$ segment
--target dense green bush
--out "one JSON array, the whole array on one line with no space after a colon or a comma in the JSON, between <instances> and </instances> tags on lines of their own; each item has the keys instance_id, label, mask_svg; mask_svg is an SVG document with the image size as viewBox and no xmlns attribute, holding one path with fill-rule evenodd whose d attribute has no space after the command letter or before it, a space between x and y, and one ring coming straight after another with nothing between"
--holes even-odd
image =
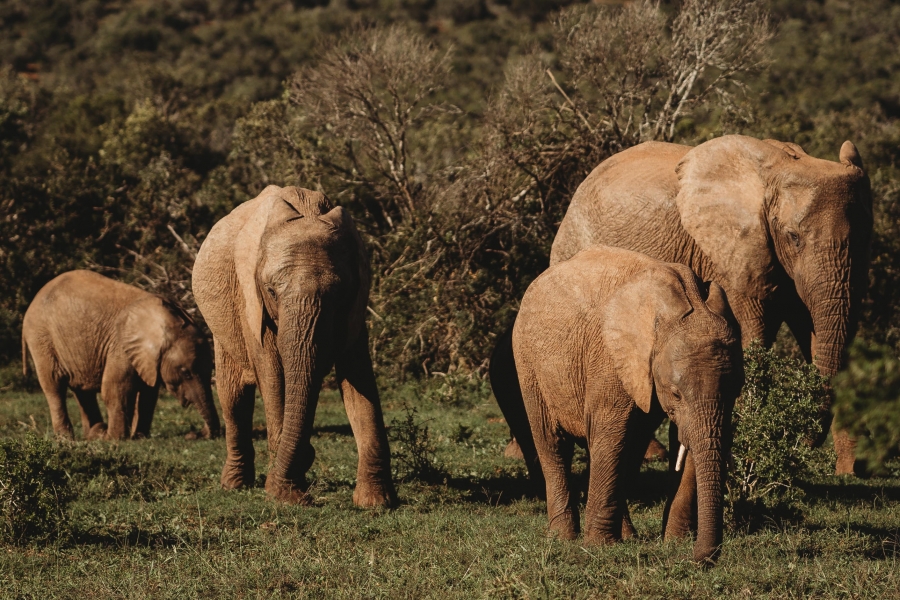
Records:
<instances>
[{"instance_id":1,"label":"dense green bush","mask_svg":"<svg viewBox=\"0 0 900 600\"><path fill-rule=\"evenodd\" d=\"M59 463L56 447L50 442L31 435L23 440L0 440L0 542L15 544L50 541L63 537L67 531L67 517L66 508L71 499L68 476Z\"/></svg>"},{"instance_id":2,"label":"dense green bush","mask_svg":"<svg viewBox=\"0 0 900 600\"><path fill-rule=\"evenodd\" d=\"M778 354L755 344L746 349L744 359L745 385L734 409L732 459L726 486L726 500L733 521L737 526L755 525L768 516L779 516L793 509L803 491L797 486L798 478L812 473L811 466L816 451L810 442L820 434L823 414L829 403L828 383L813 366Z\"/></svg>"},{"instance_id":3,"label":"dense green bush","mask_svg":"<svg viewBox=\"0 0 900 600\"><path fill-rule=\"evenodd\" d=\"M894 350L888 346L857 339L850 347L848 367L834 378L835 402L834 412L836 424L847 429L858 438L857 458L867 460L870 469L877 472L883 469L885 461L900 452L900 363Z\"/></svg>"}]
</instances>

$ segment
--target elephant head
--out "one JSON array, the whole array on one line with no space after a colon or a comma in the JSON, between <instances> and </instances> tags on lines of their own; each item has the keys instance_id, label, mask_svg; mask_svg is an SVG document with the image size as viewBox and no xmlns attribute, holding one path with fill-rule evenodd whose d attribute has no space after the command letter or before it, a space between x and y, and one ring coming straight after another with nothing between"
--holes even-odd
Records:
<instances>
[{"instance_id":1,"label":"elephant head","mask_svg":"<svg viewBox=\"0 0 900 600\"><path fill-rule=\"evenodd\" d=\"M743 136L723 136L689 150L677 167L680 188L675 200L683 226L712 262L726 287L756 299L766 298L779 285L790 285L789 277L812 318L810 356L823 374L830 377L840 368L843 353L852 336L856 315L866 288L872 220L871 188L856 147L849 140L840 148L840 163L810 157L798 145L770 140L762 141Z\"/></svg>"},{"instance_id":2,"label":"elephant head","mask_svg":"<svg viewBox=\"0 0 900 600\"><path fill-rule=\"evenodd\" d=\"M283 486L285 494L304 486L304 477L314 458L314 452L309 443L318 394L323 379L334 363L336 357L358 338L363 327L369 288L369 264L362 242L350 217L339 207L334 208L323 194L299 188L280 188L273 185L261 194L263 202L241 229L235 242L235 271L244 303L245 335L281 366L283 374L284 404L283 426L273 445L276 450L266 489Z\"/></svg>"},{"instance_id":3,"label":"elephant head","mask_svg":"<svg viewBox=\"0 0 900 600\"><path fill-rule=\"evenodd\" d=\"M149 387L156 387L160 381L181 401L182 406L192 405L197 409L204 421L201 437L214 438L220 434L220 424L211 389L212 353L207 340L191 319L181 308L157 296L152 296L137 301L128 307L122 324L121 337L124 350L142 381Z\"/></svg>"},{"instance_id":4,"label":"elephant head","mask_svg":"<svg viewBox=\"0 0 900 600\"><path fill-rule=\"evenodd\" d=\"M680 275L677 279L683 286L651 277L641 277L622 288L609 303L605 316L604 335L614 359L617 374L626 392L644 412L649 412L654 397L677 426L681 445L693 456L697 480L698 532L693 554L696 561L715 560L722 540L725 457L729 437L726 432L734 402L743 384L743 362L737 327L721 286L711 282L708 297L704 299L694 275L687 267L670 265Z\"/></svg>"}]
</instances>

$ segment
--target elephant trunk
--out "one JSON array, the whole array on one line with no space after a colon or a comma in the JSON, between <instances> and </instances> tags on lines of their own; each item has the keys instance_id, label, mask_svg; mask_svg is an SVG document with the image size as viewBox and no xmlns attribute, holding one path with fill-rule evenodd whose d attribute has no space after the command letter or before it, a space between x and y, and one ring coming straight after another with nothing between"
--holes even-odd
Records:
<instances>
[{"instance_id":1,"label":"elephant trunk","mask_svg":"<svg viewBox=\"0 0 900 600\"><path fill-rule=\"evenodd\" d=\"M718 557L723 537L723 498L725 473L722 420L717 418L710 426L695 428L688 437L689 449L693 457L697 484L697 536L694 548L694 560L703 563L714 563Z\"/></svg>"},{"instance_id":2,"label":"elephant trunk","mask_svg":"<svg viewBox=\"0 0 900 600\"><path fill-rule=\"evenodd\" d=\"M281 305L277 345L283 366L285 397L283 427L274 445L276 454L273 469L267 481L267 490L277 497L290 502L304 502L306 498L306 486L305 475L314 460L315 453L309 442L319 393L324 374L331 365L330 359L331 319L323 314L322 299L315 295L286 301Z\"/></svg>"},{"instance_id":3,"label":"elephant trunk","mask_svg":"<svg viewBox=\"0 0 900 600\"><path fill-rule=\"evenodd\" d=\"M824 376L830 377L837 373L842 363L843 353L852 336L851 321L851 305L850 260L847 244L835 243L818 250L816 254L819 262L815 272L829 274L824 277L811 282L801 281L798 290L804 303L810 307L814 331L811 346L811 351L815 365Z\"/></svg>"}]
</instances>

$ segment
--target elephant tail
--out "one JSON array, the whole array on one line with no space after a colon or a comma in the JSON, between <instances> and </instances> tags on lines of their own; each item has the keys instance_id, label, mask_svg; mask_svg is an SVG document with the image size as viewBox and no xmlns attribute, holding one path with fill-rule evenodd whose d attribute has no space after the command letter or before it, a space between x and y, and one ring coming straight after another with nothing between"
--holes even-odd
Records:
<instances>
[{"instance_id":1,"label":"elephant tail","mask_svg":"<svg viewBox=\"0 0 900 600\"><path fill-rule=\"evenodd\" d=\"M27 344L24 334L22 337L22 363L23 375L27 378L29 374L28 363L28 356L27 358L28 351Z\"/></svg>"}]
</instances>

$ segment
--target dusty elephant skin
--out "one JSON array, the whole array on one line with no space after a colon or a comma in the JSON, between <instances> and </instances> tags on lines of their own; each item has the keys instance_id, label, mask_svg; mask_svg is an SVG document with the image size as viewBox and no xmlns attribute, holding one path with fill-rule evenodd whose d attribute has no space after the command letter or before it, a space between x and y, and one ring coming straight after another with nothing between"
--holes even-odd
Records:
<instances>
[{"instance_id":1,"label":"dusty elephant skin","mask_svg":"<svg viewBox=\"0 0 900 600\"><path fill-rule=\"evenodd\" d=\"M310 442L317 401L323 378L334 367L359 454L354 504L366 507L394 505L396 498L390 472L390 454L369 351L365 314L371 278L367 254L352 220L340 207L334 208L323 194L300 188L269 186L256 198L240 205L213 227L200 249L193 271L193 290L199 307L213 333L216 355L217 386L226 426L227 457L220 481L225 489L252 486L256 477L251 432L255 390L258 385L265 407L270 461L265 490L273 497L289 503L310 503L305 475L316 456Z\"/></svg>"},{"instance_id":2,"label":"dusty elephant skin","mask_svg":"<svg viewBox=\"0 0 900 600\"><path fill-rule=\"evenodd\" d=\"M667 264L629 250L599 246L585 250L543 273L526 291L510 340L501 339L493 358L492 385L505 415L527 414L527 425L515 417L509 422L527 458L534 447L545 482L550 531L570 540L579 534L578 501L567 483L575 441L585 441L590 460L584 537L588 543L609 543L634 534L625 501L626 482L638 474L647 442L666 414L677 427L676 439L686 451L672 464L673 494L667 505L664 532L667 537L689 535L694 502L698 508L698 528L693 557L699 562L715 561L722 540L725 457L729 438L727 431L734 400L743 382L742 356L735 322L722 288L712 282L707 296L691 270L680 264Z\"/></svg>"},{"instance_id":3,"label":"dusty elephant skin","mask_svg":"<svg viewBox=\"0 0 900 600\"><path fill-rule=\"evenodd\" d=\"M839 369L845 348L852 339L866 288L872 227L871 189L858 151L850 141L840 148L840 163L810 157L796 144L733 135L717 138L693 148L651 141L622 152L601 163L578 188L552 246L551 265L561 262L595 243L635 250L664 261L687 265L705 281L715 281L725 289L738 322L744 347L757 339L770 346L782 322L789 325L806 357L828 378ZM836 432L837 474L854 472L854 444L844 433ZM823 414L824 431L830 414Z\"/></svg>"},{"instance_id":4,"label":"dusty elephant skin","mask_svg":"<svg viewBox=\"0 0 900 600\"><path fill-rule=\"evenodd\" d=\"M73 429L65 404L66 388L72 388L79 403L84 435L87 439L98 438L119 439L148 437L161 383L185 405L194 405L205 421L202 436L218 437L220 426L211 391L212 356L207 341L185 312L165 299L90 271L72 271L56 277L40 290L26 312L23 323L23 367L27 375L29 352L50 409L53 428L57 435L73 438ZM109 426L103 423L96 396L98 390L107 408Z\"/></svg>"}]
</instances>

